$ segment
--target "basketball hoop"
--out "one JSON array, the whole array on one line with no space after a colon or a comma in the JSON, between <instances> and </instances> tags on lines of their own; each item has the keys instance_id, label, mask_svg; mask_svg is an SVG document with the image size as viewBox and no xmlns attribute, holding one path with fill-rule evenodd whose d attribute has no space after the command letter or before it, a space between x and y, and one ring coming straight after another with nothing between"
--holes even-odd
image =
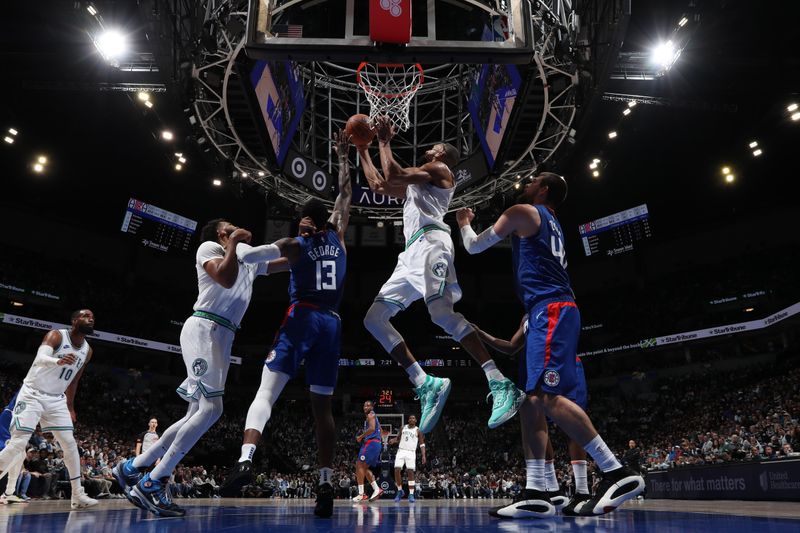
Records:
<instances>
[{"instance_id":1,"label":"basketball hoop","mask_svg":"<svg viewBox=\"0 0 800 533\"><path fill-rule=\"evenodd\" d=\"M376 64L361 62L356 72L357 81L364 91L370 106L370 121L374 123L375 118L380 115L387 115L396 129L404 131L410 126L409 118L410 103L417 91L424 81L424 71L419 63L409 65L401 64L388 64L380 63Z\"/></svg>"}]
</instances>

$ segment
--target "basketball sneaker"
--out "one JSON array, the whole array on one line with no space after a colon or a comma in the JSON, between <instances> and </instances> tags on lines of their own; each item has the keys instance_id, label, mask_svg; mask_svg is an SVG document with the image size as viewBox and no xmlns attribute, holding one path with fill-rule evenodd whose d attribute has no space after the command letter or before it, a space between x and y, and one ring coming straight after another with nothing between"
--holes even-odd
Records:
<instances>
[{"instance_id":1,"label":"basketball sneaker","mask_svg":"<svg viewBox=\"0 0 800 533\"><path fill-rule=\"evenodd\" d=\"M409 503L415 503L416 499L415 498L415 494L413 493L409 493L408 500Z\"/></svg>"},{"instance_id":2,"label":"basketball sneaker","mask_svg":"<svg viewBox=\"0 0 800 533\"><path fill-rule=\"evenodd\" d=\"M174 504L169 493L168 486L168 478L159 479L151 479L149 472L142 477L138 484L134 486L131 492L132 497L138 499L142 506L148 511L159 517L177 517L185 515L185 510Z\"/></svg>"},{"instance_id":3,"label":"basketball sneaker","mask_svg":"<svg viewBox=\"0 0 800 533\"><path fill-rule=\"evenodd\" d=\"M251 483L252 479L252 461L248 460L239 462L228 471L225 481L220 489L221 496L226 497L241 497L242 488Z\"/></svg>"},{"instance_id":4,"label":"basketball sneaker","mask_svg":"<svg viewBox=\"0 0 800 533\"><path fill-rule=\"evenodd\" d=\"M404 492L402 489L398 489L396 495L394 499L395 502L400 502L403 496L404 496Z\"/></svg>"},{"instance_id":5,"label":"basketball sneaker","mask_svg":"<svg viewBox=\"0 0 800 533\"><path fill-rule=\"evenodd\" d=\"M94 506L98 504L98 501L92 498L85 494L85 493L82 487L76 494L72 494L71 499L71 509L75 510L82 509Z\"/></svg>"},{"instance_id":6,"label":"basketball sneaker","mask_svg":"<svg viewBox=\"0 0 800 533\"><path fill-rule=\"evenodd\" d=\"M380 498L384 492L384 490L379 488L377 491L373 491L369 498L369 501L374 501Z\"/></svg>"},{"instance_id":7,"label":"basketball sneaker","mask_svg":"<svg viewBox=\"0 0 800 533\"><path fill-rule=\"evenodd\" d=\"M603 473L603 477L596 490L593 498L584 503L579 512L580 516L597 516L611 512L621 505L626 501L634 498L644 491L645 485L643 477L628 467L623 466L614 470Z\"/></svg>"},{"instance_id":8,"label":"basketball sneaker","mask_svg":"<svg viewBox=\"0 0 800 533\"><path fill-rule=\"evenodd\" d=\"M517 412L525 399L525 393L517 388L510 379L506 378L502 380L489 380L490 393L487 396L487 401L490 396L492 397L492 413L488 423L488 427L493 429L501 425L512 418Z\"/></svg>"},{"instance_id":9,"label":"basketball sneaker","mask_svg":"<svg viewBox=\"0 0 800 533\"><path fill-rule=\"evenodd\" d=\"M560 488L555 491L547 491L546 494L558 512L561 510L569 503L569 499Z\"/></svg>"},{"instance_id":10,"label":"basketball sneaker","mask_svg":"<svg viewBox=\"0 0 800 533\"><path fill-rule=\"evenodd\" d=\"M514 498L511 504L492 508L489 511L490 516L498 518L546 518L554 516L556 511L545 492L531 489L524 489Z\"/></svg>"},{"instance_id":11,"label":"basketball sneaker","mask_svg":"<svg viewBox=\"0 0 800 533\"><path fill-rule=\"evenodd\" d=\"M591 495L583 493L575 493L572 497L567 505L562 509L561 508L561 513L566 516L577 516L580 514L580 510L583 506L585 502L589 501L591 499Z\"/></svg>"},{"instance_id":12,"label":"basketball sneaker","mask_svg":"<svg viewBox=\"0 0 800 533\"><path fill-rule=\"evenodd\" d=\"M3 494L0 498L0 504L23 504L28 503L28 501L14 494L9 495Z\"/></svg>"},{"instance_id":13,"label":"basketball sneaker","mask_svg":"<svg viewBox=\"0 0 800 533\"><path fill-rule=\"evenodd\" d=\"M315 502L314 515L323 518L329 518L333 515L334 497L334 491L332 485L329 483L323 483L318 486L317 493L317 497Z\"/></svg>"},{"instance_id":14,"label":"basketball sneaker","mask_svg":"<svg viewBox=\"0 0 800 533\"><path fill-rule=\"evenodd\" d=\"M131 488L137 484L142 479L142 473L133 464L133 459L129 459L125 461L121 461L112 469L112 473L121 488L125 497L129 502L142 509L147 510L140 505L139 501L131 496Z\"/></svg>"},{"instance_id":15,"label":"basketball sneaker","mask_svg":"<svg viewBox=\"0 0 800 533\"><path fill-rule=\"evenodd\" d=\"M439 378L431 375L427 375L424 383L415 389L417 396L421 403L421 413L419 426L419 431L426 434L432 431L439 419L451 390L451 381L447 378Z\"/></svg>"},{"instance_id":16,"label":"basketball sneaker","mask_svg":"<svg viewBox=\"0 0 800 533\"><path fill-rule=\"evenodd\" d=\"M360 494L352 498L352 501L357 503L360 502L368 501L369 497L365 494Z\"/></svg>"}]
</instances>

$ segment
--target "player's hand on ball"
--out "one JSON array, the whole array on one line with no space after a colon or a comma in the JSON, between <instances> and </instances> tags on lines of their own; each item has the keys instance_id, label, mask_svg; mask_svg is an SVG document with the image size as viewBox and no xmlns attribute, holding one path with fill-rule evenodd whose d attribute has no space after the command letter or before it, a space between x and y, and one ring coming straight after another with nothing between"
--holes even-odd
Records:
<instances>
[{"instance_id":1,"label":"player's hand on ball","mask_svg":"<svg viewBox=\"0 0 800 533\"><path fill-rule=\"evenodd\" d=\"M238 228L233 231L229 237L229 240L236 243L240 242L244 242L248 243L251 241L252 235L249 231L242 228Z\"/></svg>"},{"instance_id":2,"label":"player's hand on ball","mask_svg":"<svg viewBox=\"0 0 800 533\"><path fill-rule=\"evenodd\" d=\"M347 134L344 130L340 129L337 133L334 133L332 141L333 141L333 148L339 157L347 157L350 145L351 140L351 136Z\"/></svg>"},{"instance_id":3,"label":"player's hand on ball","mask_svg":"<svg viewBox=\"0 0 800 533\"><path fill-rule=\"evenodd\" d=\"M465 226L469 224L474 220L475 216L474 212L469 208L462 208L458 210L456 215L459 226Z\"/></svg>"},{"instance_id":4,"label":"player's hand on ball","mask_svg":"<svg viewBox=\"0 0 800 533\"><path fill-rule=\"evenodd\" d=\"M381 142L387 142L391 140L395 134L395 131L391 121L387 115L381 115L375 118L375 128L378 139Z\"/></svg>"},{"instance_id":5,"label":"player's hand on ball","mask_svg":"<svg viewBox=\"0 0 800 533\"><path fill-rule=\"evenodd\" d=\"M74 364L77 360L76 356L72 353L70 353L58 359L57 365L61 366L70 365Z\"/></svg>"}]
</instances>

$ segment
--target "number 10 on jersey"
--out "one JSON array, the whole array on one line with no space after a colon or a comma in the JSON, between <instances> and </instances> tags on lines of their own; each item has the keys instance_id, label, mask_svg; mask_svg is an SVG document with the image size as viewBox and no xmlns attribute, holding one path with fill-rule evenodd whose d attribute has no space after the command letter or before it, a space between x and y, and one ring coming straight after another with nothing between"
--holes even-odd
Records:
<instances>
[{"instance_id":1,"label":"number 10 on jersey","mask_svg":"<svg viewBox=\"0 0 800 533\"><path fill-rule=\"evenodd\" d=\"M331 260L316 261L316 290L336 290L336 262Z\"/></svg>"}]
</instances>

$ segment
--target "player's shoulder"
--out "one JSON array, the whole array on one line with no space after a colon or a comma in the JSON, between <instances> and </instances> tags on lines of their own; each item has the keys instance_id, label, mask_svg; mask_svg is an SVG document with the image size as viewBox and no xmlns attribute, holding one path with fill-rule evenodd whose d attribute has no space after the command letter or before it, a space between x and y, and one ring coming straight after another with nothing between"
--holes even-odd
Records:
<instances>
[{"instance_id":1,"label":"player's shoulder","mask_svg":"<svg viewBox=\"0 0 800 533\"><path fill-rule=\"evenodd\" d=\"M224 247L220 243L213 241L204 241L198 247L196 255L198 262L204 262L215 257L224 257L225 253Z\"/></svg>"}]
</instances>

